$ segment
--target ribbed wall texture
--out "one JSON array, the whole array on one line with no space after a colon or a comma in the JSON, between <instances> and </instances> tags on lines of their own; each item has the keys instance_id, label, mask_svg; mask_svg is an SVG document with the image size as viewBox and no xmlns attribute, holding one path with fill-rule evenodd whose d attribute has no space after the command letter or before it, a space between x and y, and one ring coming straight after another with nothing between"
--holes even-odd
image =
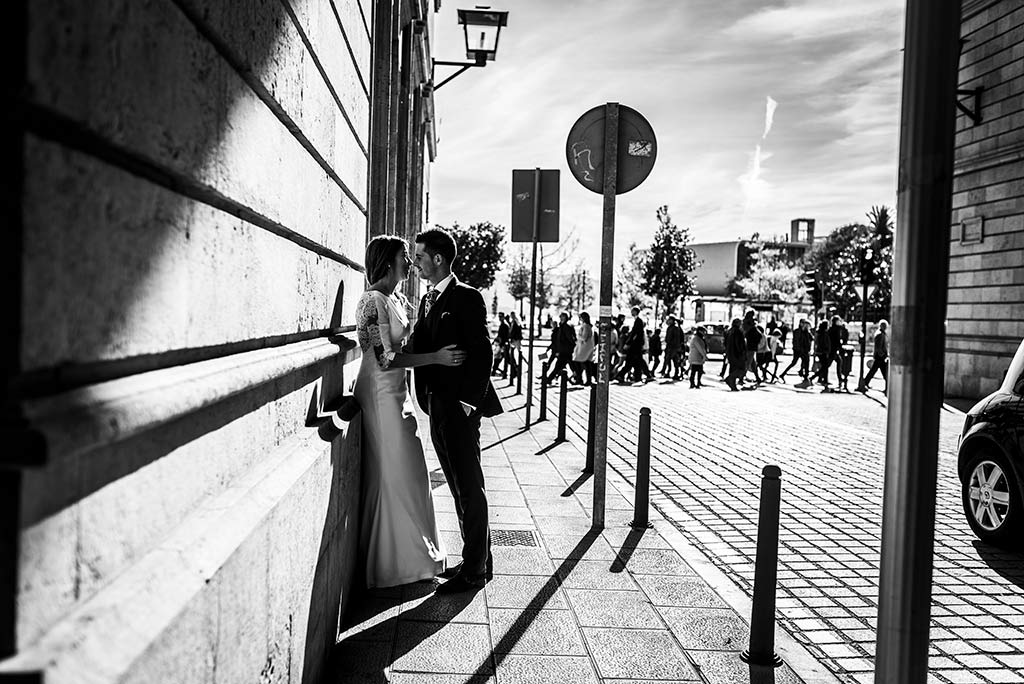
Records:
<instances>
[{"instance_id":1,"label":"ribbed wall texture","mask_svg":"<svg viewBox=\"0 0 1024 684\"><path fill-rule=\"evenodd\" d=\"M965 113L958 116L956 130L956 151L947 318L946 395L978 398L996 389L1024 333L1024 6L1017 0L966 0L963 7L962 46L959 85L960 89L984 88L981 98L982 122L976 125ZM973 97L961 94L961 100L973 107Z\"/></svg>"},{"instance_id":2,"label":"ribbed wall texture","mask_svg":"<svg viewBox=\"0 0 1024 684\"><path fill-rule=\"evenodd\" d=\"M0 610L0 682L12 671L44 672L46 682L309 682L319 677L356 575L360 461L358 419L327 442L306 422L349 387L354 352L327 339L354 320L353 307L364 286L360 263L367 233L372 22L370 0L35 0L17 2L22 55L21 87L14 108L19 130L5 138L8 166L20 166L21 187L9 199L17 224L4 245L15 248L18 301L4 300L17 335L6 339L6 367L28 435L39 435L45 448L0 466L5 492L17 492L16 532L5 512L0 580L13 576L15 603Z\"/></svg>"}]
</instances>

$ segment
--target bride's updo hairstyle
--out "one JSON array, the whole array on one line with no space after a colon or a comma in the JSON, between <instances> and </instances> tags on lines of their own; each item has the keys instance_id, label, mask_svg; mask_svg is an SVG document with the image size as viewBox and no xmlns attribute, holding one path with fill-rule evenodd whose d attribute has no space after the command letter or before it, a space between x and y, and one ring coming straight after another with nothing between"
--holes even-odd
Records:
<instances>
[{"instance_id":1,"label":"bride's updo hairstyle","mask_svg":"<svg viewBox=\"0 0 1024 684\"><path fill-rule=\"evenodd\" d=\"M386 276L390 268L392 268L396 257L406 245L405 240L393 235L379 235L370 240L366 248L364 263L367 282L371 285Z\"/></svg>"}]
</instances>

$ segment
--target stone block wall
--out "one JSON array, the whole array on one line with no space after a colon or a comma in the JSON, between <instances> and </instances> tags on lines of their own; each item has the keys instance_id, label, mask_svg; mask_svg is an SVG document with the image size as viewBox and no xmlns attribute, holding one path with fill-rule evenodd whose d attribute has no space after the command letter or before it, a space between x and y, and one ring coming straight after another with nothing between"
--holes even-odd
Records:
<instances>
[{"instance_id":1,"label":"stone block wall","mask_svg":"<svg viewBox=\"0 0 1024 684\"><path fill-rule=\"evenodd\" d=\"M364 284L361 263L367 232L372 24L371 0L89 0L16 0L4 30L10 125L4 131L5 190L4 287L5 454L0 461L0 682L21 673L49 682L314 682L322 672L357 570L360 452L358 420L318 434L317 427L350 385L359 351L346 342Z\"/></svg>"},{"instance_id":2,"label":"stone block wall","mask_svg":"<svg viewBox=\"0 0 1024 684\"><path fill-rule=\"evenodd\" d=\"M959 87L966 90L981 87L981 122L976 124L962 111L957 117L946 352L945 389L948 396L979 398L997 388L1013 355L1024 336L1024 6L1016 0L964 0L962 14L962 48ZM961 95L961 101L973 108L973 97Z\"/></svg>"}]
</instances>

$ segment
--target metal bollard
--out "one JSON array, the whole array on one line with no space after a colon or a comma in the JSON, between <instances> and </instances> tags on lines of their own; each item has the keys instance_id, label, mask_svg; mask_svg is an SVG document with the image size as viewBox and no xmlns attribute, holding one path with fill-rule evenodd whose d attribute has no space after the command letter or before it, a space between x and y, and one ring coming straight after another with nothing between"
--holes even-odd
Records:
<instances>
[{"instance_id":1,"label":"metal bollard","mask_svg":"<svg viewBox=\"0 0 1024 684\"><path fill-rule=\"evenodd\" d=\"M518 355L516 386L516 396L522 395L522 378L524 370L523 356L521 350Z\"/></svg>"},{"instance_id":2,"label":"metal bollard","mask_svg":"<svg viewBox=\"0 0 1024 684\"><path fill-rule=\"evenodd\" d=\"M566 441L567 398L567 387L568 385L567 374L563 372L561 376L559 402L558 421L556 441L562 442Z\"/></svg>"},{"instance_id":3,"label":"metal bollard","mask_svg":"<svg viewBox=\"0 0 1024 684\"><path fill-rule=\"evenodd\" d=\"M540 404L538 418L538 422L547 420L547 385L548 387L547 377L549 365L549 361L545 360L542 365L542 377L540 387Z\"/></svg>"},{"instance_id":4,"label":"metal bollard","mask_svg":"<svg viewBox=\"0 0 1024 684\"><path fill-rule=\"evenodd\" d=\"M740 656L743 661L751 664L778 667L783 662L774 649L775 609L781 488L781 469L773 464L763 467L759 509L758 531L749 646Z\"/></svg>"},{"instance_id":5,"label":"metal bollard","mask_svg":"<svg viewBox=\"0 0 1024 684\"><path fill-rule=\"evenodd\" d=\"M585 466L583 470L584 473L594 473L594 448L596 424L596 413L597 385L595 382L591 387L589 402L589 411L587 434L587 445Z\"/></svg>"},{"instance_id":6,"label":"metal bollard","mask_svg":"<svg viewBox=\"0 0 1024 684\"><path fill-rule=\"evenodd\" d=\"M649 528L653 526L648 522L649 494L650 446L651 411L648 407L642 407L640 414L637 449L637 458L634 507L634 518L630 525L634 528Z\"/></svg>"}]
</instances>

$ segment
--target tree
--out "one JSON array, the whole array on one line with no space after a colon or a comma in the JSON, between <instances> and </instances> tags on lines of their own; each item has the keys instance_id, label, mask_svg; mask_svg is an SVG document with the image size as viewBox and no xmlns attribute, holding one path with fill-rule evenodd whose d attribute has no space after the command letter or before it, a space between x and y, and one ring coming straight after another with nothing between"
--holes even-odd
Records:
<instances>
[{"instance_id":1,"label":"tree","mask_svg":"<svg viewBox=\"0 0 1024 684\"><path fill-rule=\"evenodd\" d=\"M804 259L805 268L815 273L824 299L835 303L838 312L846 318L855 318L860 310L860 294L855 283L866 278L876 288L868 303L868 307L888 312L891 302L893 224L889 208L874 206L867 216L871 224L850 224L839 227L823 240L816 243Z\"/></svg>"},{"instance_id":2,"label":"tree","mask_svg":"<svg viewBox=\"0 0 1024 684\"><path fill-rule=\"evenodd\" d=\"M646 252L646 257L643 262L641 288L644 292L662 303L667 314L673 310L677 301L691 293L694 282L693 272L699 265L695 252L687 246L691 239L688 229L678 227L672 220L666 204L657 209L656 213L658 224L651 246Z\"/></svg>"},{"instance_id":3,"label":"tree","mask_svg":"<svg viewBox=\"0 0 1024 684\"><path fill-rule=\"evenodd\" d=\"M564 290L565 297L569 308L577 312L585 310L590 304L593 298L593 283L589 271L582 261L578 261L565 281Z\"/></svg>"},{"instance_id":4,"label":"tree","mask_svg":"<svg viewBox=\"0 0 1024 684\"><path fill-rule=\"evenodd\" d=\"M730 287L737 295L757 300L770 301L778 301L795 304L805 295L805 289L802 278L803 270L799 265L788 262L782 258L781 250L772 249L759 242L756 248L749 256L750 266L747 274L735 278Z\"/></svg>"},{"instance_id":5,"label":"tree","mask_svg":"<svg viewBox=\"0 0 1024 684\"><path fill-rule=\"evenodd\" d=\"M529 298L530 290L531 264L523 247L519 247L513 254L506 278L509 295L518 303L520 319L524 316L524 301Z\"/></svg>"},{"instance_id":6,"label":"tree","mask_svg":"<svg viewBox=\"0 0 1024 684\"><path fill-rule=\"evenodd\" d=\"M490 288L494 283L496 274L504 260L505 228L486 221L463 228L456 223L448 230L454 238L458 247L458 255L452 267L460 280L480 290Z\"/></svg>"},{"instance_id":7,"label":"tree","mask_svg":"<svg viewBox=\"0 0 1024 684\"><path fill-rule=\"evenodd\" d=\"M628 246L626 258L619 266L619 270L615 285L614 292L616 303L619 309L627 311L633 307L645 308L652 304L651 300L646 296L643 288L644 272L647 255L647 250L638 248L637 244L633 242Z\"/></svg>"}]
</instances>

